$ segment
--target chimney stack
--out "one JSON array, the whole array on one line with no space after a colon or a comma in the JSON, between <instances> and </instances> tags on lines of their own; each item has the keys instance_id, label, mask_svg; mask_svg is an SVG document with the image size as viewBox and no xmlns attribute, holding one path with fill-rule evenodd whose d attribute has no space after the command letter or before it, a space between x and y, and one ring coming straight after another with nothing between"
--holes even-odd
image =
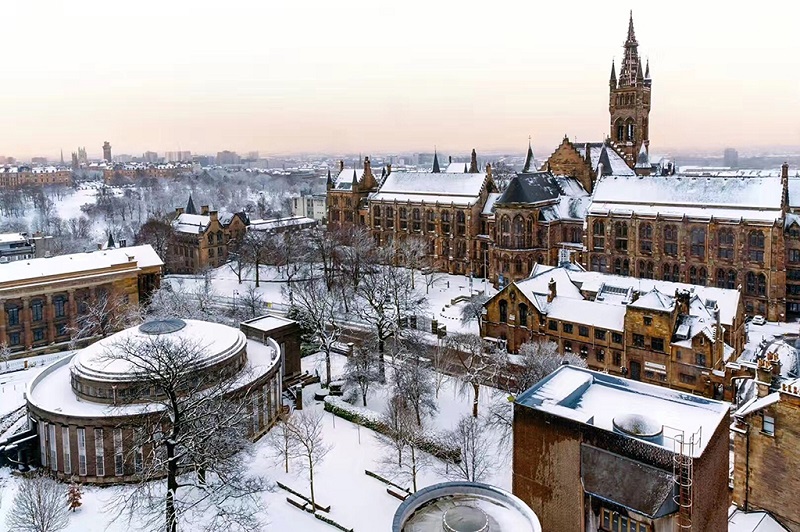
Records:
<instances>
[{"instance_id":1,"label":"chimney stack","mask_svg":"<svg viewBox=\"0 0 800 532\"><path fill-rule=\"evenodd\" d=\"M339 162L339 170L341 173L344 169L344 162L345 161L341 160Z\"/></svg>"},{"instance_id":2,"label":"chimney stack","mask_svg":"<svg viewBox=\"0 0 800 532\"><path fill-rule=\"evenodd\" d=\"M390 163L389 162L386 166L387 172L387 176L391 174L392 168L392 164Z\"/></svg>"},{"instance_id":3,"label":"chimney stack","mask_svg":"<svg viewBox=\"0 0 800 532\"><path fill-rule=\"evenodd\" d=\"M789 167L788 162L784 162L781 167L781 178L784 179L788 179L789 175Z\"/></svg>"},{"instance_id":4,"label":"chimney stack","mask_svg":"<svg viewBox=\"0 0 800 532\"><path fill-rule=\"evenodd\" d=\"M548 284L549 293L548 294L547 298L547 302L550 303L554 300L557 295L557 288L556 281L552 278L551 278Z\"/></svg>"},{"instance_id":5,"label":"chimney stack","mask_svg":"<svg viewBox=\"0 0 800 532\"><path fill-rule=\"evenodd\" d=\"M209 213L209 207L208 205L204 205L202 206L201 207L201 215L208 215Z\"/></svg>"},{"instance_id":6,"label":"chimney stack","mask_svg":"<svg viewBox=\"0 0 800 532\"><path fill-rule=\"evenodd\" d=\"M364 173L363 171L364 176L372 176L371 168L371 164L369 158L370 157L365 157L364 160Z\"/></svg>"},{"instance_id":7,"label":"chimney stack","mask_svg":"<svg viewBox=\"0 0 800 532\"><path fill-rule=\"evenodd\" d=\"M492 178L492 169L490 164L488 162L486 165L486 173L489 178Z\"/></svg>"}]
</instances>

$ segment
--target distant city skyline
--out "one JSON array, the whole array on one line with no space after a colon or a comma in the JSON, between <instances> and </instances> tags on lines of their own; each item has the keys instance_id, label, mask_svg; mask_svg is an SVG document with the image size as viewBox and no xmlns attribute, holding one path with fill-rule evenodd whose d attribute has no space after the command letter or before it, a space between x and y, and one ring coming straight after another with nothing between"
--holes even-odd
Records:
<instances>
[{"instance_id":1,"label":"distant city skyline","mask_svg":"<svg viewBox=\"0 0 800 532\"><path fill-rule=\"evenodd\" d=\"M360 2L252 3L234 0L225 4L141 1L135 5L90 0L77 3L10 4L5 11L6 26L0 40L5 53L0 103L7 126L0 134L0 153L20 159L43 156L57 162L62 148L66 157L79 146L86 146L90 157L101 158L103 141L110 140L116 154L140 156L148 151L187 151L213 154L222 150L268 154L312 152L343 153L388 153L432 151L434 146L444 152L523 152L531 135L536 156L547 157L565 134L580 141L597 141L608 135L608 78L613 58L619 64L631 6L641 55L650 60L653 88L650 134L652 153L671 150L720 152L730 146L742 153L760 146L800 147L800 77L793 34L800 7L791 3L776 9L749 3L746 7L679 1L669 4L572 2L552 5L461 2Z\"/></svg>"}]
</instances>

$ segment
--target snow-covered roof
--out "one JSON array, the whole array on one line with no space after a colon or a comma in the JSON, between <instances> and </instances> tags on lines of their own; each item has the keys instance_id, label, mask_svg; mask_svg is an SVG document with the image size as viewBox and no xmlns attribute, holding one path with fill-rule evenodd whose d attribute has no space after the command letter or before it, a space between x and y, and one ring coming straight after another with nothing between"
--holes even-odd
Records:
<instances>
[{"instance_id":1,"label":"snow-covered roof","mask_svg":"<svg viewBox=\"0 0 800 532\"><path fill-rule=\"evenodd\" d=\"M210 215L180 213L172 222L172 227L177 232L191 234L199 234L204 232L210 223L211 219Z\"/></svg>"},{"instance_id":2,"label":"snow-covered roof","mask_svg":"<svg viewBox=\"0 0 800 532\"><path fill-rule=\"evenodd\" d=\"M468 162L450 162L446 168L445 173L467 173L469 169L470 163Z\"/></svg>"},{"instance_id":3,"label":"snow-covered roof","mask_svg":"<svg viewBox=\"0 0 800 532\"><path fill-rule=\"evenodd\" d=\"M12 243L21 242L27 242L28 238L25 234L19 233L4 233L0 235L0 244Z\"/></svg>"},{"instance_id":4,"label":"snow-covered roof","mask_svg":"<svg viewBox=\"0 0 800 532\"><path fill-rule=\"evenodd\" d=\"M788 181L789 202L789 206L793 208L800 208L800 178L791 177Z\"/></svg>"},{"instance_id":5,"label":"snow-covered roof","mask_svg":"<svg viewBox=\"0 0 800 532\"><path fill-rule=\"evenodd\" d=\"M109 356L118 345L132 346L145 345L152 339L167 340L176 344L187 342L196 348L198 356L194 361L197 369L214 365L237 355L245 347L245 335L236 328L216 323L188 319L150 322L123 330L102 339L81 350L72 358L71 370L74 374L94 380L111 381L129 381L136 378L137 366L126 360ZM163 332L153 333L146 327L161 324L171 325Z\"/></svg>"},{"instance_id":6,"label":"snow-covered roof","mask_svg":"<svg viewBox=\"0 0 800 532\"><path fill-rule=\"evenodd\" d=\"M300 216L292 216L288 217L271 219L259 219L251 220L249 227L250 230L261 231L269 231L291 227L308 227L317 225L317 221L311 218Z\"/></svg>"},{"instance_id":7,"label":"snow-covered roof","mask_svg":"<svg viewBox=\"0 0 800 532\"><path fill-rule=\"evenodd\" d=\"M44 411L66 416L88 418L137 414L154 410L154 405L150 403L141 404L115 405L89 401L76 396L71 386L71 365L80 352L72 357L64 357L46 368L36 377L29 381L26 394L29 404ZM271 370L281 360L279 346L273 341L265 344L255 340L246 340L247 361L232 385L232 390L245 385Z\"/></svg>"},{"instance_id":8,"label":"snow-covered roof","mask_svg":"<svg viewBox=\"0 0 800 532\"><path fill-rule=\"evenodd\" d=\"M663 440L638 440L643 443L657 446L673 451L674 437L682 431L687 441L694 435L693 457L699 457L708 445L713 435L728 413L728 404L662 387L573 366L563 366L517 397L516 404L553 415L613 432L615 418L633 415L644 417L663 429Z\"/></svg>"},{"instance_id":9,"label":"snow-covered roof","mask_svg":"<svg viewBox=\"0 0 800 532\"><path fill-rule=\"evenodd\" d=\"M343 168L339 173L334 180L333 188L337 190L352 190L353 175L356 175L356 181L360 182L362 180L364 173L364 169Z\"/></svg>"},{"instance_id":10,"label":"snow-covered roof","mask_svg":"<svg viewBox=\"0 0 800 532\"><path fill-rule=\"evenodd\" d=\"M761 397L754 397L739 408L734 415L738 417L743 417L749 414L767 407L778 402L780 399L780 393L776 391L765 396Z\"/></svg>"},{"instance_id":11,"label":"snow-covered roof","mask_svg":"<svg viewBox=\"0 0 800 532\"><path fill-rule=\"evenodd\" d=\"M626 310L625 306L587 300L562 298L556 297L548 307L547 316L554 319L588 325L599 328L620 332L624 331L624 321Z\"/></svg>"},{"instance_id":12,"label":"snow-covered roof","mask_svg":"<svg viewBox=\"0 0 800 532\"><path fill-rule=\"evenodd\" d=\"M642 295L637 299L629 304L630 307L650 310L663 311L670 311L674 308L675 304L674 298L666 294L663 294L654 287L652 290Z\"/></svg>"},{"instance_id":13,"label":"snow-covered roof","mask_svg":"<svg viewBox=\"0 0 800 532\"><path fill-rule=\"evenodd\" d=\"M89 275L101 270L124 264L136 265L136 269L159 266L163 266L163 262L150 245L127 247L102 250L43 258L16 261L5 264L0 264L0 290L17 288L22 281L33 282L43 282L51 277L64 277L78 275ZM13 283L13 286L2 287L2 283Z\"/></svg>"},{"instance_id":14,"label":"snow-covered roof","mask_svg":"<svg viewBox=\"0 0 800 532\"><path fill-rule=\"evenodd\" d=\"M293 320L273 315L265 315L242 322L244 324L253 329L267 333L278 328L296 323Z\"/></svg>"},{"instance_id":15,"label":"snow-covered roof","mask_svg":"<svg viewBox=\"0 0 800 532\"><path fill-rule=\"evenodd\" d=\"M496 201L501 197L502 193L493 192L488 194L486 202L482 210L482 215L493 215L494 208Z\"/></svg>"},{"instance_id":16,"label":"snow-covered roof","mask_svg":"<svg viewBox=\"0 0 800 532\"><path fill-rule=\"evenodd\" d=\"M788 532L788 529L784 527L779 523L769 513L762 511L746 512L732 505L729 510L728 523L727 532Z\"/></svg>"},{"instance_id":17,"label":"snow-covered roof","mask_svg":"<svg viewBox=\"0 0 800 532\"><path fill-rule=\"evenodd\" d=\"M658 215L707 219L751 220L771 223L782 217L781 207L782 189L780 178L769 177L731 178L714 177L698 178L675 175L671 176L607 176L598 180L588 212L597 215L634 213L653 216Z\"/></svg>"},{"instance_id":18,"label":"snow-covered roof","mask_svg":"<svg viewBox=\"0 0 800 532\"><path fill-rule=\"evenodd\" d=\"M581 156L585 158L587 145L588 145L591 159L591 167L594 172L597 172L599 163L603 162L603 175L626 176L634 176L635 173L615 150L607 146L602 142L592 142L588 143L574 143L575 147Z\"/></svg>"},{"instance_id":19,"label":"snow-covered roof","mask_svg":"<svg viewBox=\"0 0 800 532\"><path fill-rule=\"evenodd\" d=\"M478 200L487 180L487 174L483 172L475 173L457 173L407 172L393 172L387 176L377 192L370 196L370 201L441 203L445 204L472 205Z\"/></svg>"},{"instance_id":20,"label":"snow-covered roof","mask_svg":"<svg viewBox=\"0 0 800 532\"><path fill-rule=\"evenodd\" d=\"M738 290L732 289L725 289L709 286L692 285L684 283L620 276L591 271L572 269L569 274L570 278L579 285L582 291L596 294L601 291L603 287L614 287L625 290L632 289L642 294L657 289L661 294L674 295L677 289L689 290L695 294L704 302L712 301L717 303L720 309L720 320L723 325L730 326L735 318L741 296Z\"/></svg>"}]
</instances>

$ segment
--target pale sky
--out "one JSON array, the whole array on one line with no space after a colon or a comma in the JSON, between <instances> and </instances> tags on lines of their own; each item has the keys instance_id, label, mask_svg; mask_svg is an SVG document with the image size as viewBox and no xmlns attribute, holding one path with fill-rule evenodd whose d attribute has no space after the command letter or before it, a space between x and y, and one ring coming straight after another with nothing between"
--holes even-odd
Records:
<instances>
[{"instance_id":1,"label":"pale sky","mask_svg":"<svg viewBox=\"0 0 800 532\"><path fill-rule=\"evenodd\" d=\"M537 157L547 157L565 133L582 141L596 141L608 134L608 80L612 58L620 59L631 7L641 56L650 59L652 80L651 150L779 145L800 147L800 9L797 2L623 2L614 0L553 2L376 0L144 1L41 1L3 1L1 38L0 107L5 125L0 131L0 154L24 158L37 155L53 157L85 145L91 157L100 155L103 141L110 140L115 154L184 149L195 153L258 150L263 154L309 151L380 153L439 149L446 152L525 150L530 134Z\"/></svg>"}]
</instances>

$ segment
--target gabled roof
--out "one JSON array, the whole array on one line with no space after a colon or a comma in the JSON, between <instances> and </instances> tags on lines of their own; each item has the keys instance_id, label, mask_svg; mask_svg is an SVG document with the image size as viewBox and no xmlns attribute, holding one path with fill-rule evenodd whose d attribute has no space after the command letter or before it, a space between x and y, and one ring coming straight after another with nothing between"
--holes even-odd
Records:
<instances>
[{"instance_id":1,"label":"gabled roof","mask_svg":"<svg viewBox=\"0 0 800 532\"><path fill-rule=\"evenodd\" d=\"M674 298L666 294L659 292L657 288L653 288L652 290L641 296L635 301L629 304L630 307L653 310L660 311L671 311L674 307L675 303Z\"/></svg>"},{"instance_id":2,"label":"gabled roof","mask_svg":"<svg viewBox=\"0 0 800 532\"><path fill-rule=\"evenodd\" d=\"M505 190L496 203L500 204L523 203L529 204L555 200L561 195L561 191L553 175L549 172L537 172L526 174L518 174L513 177Z\"/></svg>"},{"instance_id":3,"label":"gabled roof","mask_svg":"<svg viewBox=\"0 0 800 532\"><path fill-rule=\"evenodd\" d=\"M589 150L592 170L597 173L599 163L603 164L603 175L628 176L634 176L635 172L631 169L622 157L614 150L606 146L605 142L591 142L587 143L575 143L574 146L581 156L585 158L587 146Z\"/></svg>"},{"instance_id":4,"label":"gabled roof","mask_svg":"<svg viewBox=\"0 0 800 532\"><path fill-rule=\"evenodd\" d=\"M176 232L190 234L202 234L207 228L211 219L209 215L203 215L183 213L175 218L172 222L172 227Z\"/></svg>"},{"instance_id":5,"label":"gabled roof","mask_svg":"<svg viewBox=\"0 0 800 532\"><path fill-rule=\"evenodd\" d=\"M781 205L782 189L780 178L772 177L729 178L725 177L689 178L680 175L662 176L614 176L598 179L588 213L602 215L609 213L628 214L634 212L641 214L683 217L684 215L706 219L717 218L737 220L742 219L772 223L782 217Z\"/></svg>"},{"instance_id":6,"label":"gabled roof","mask_svg":"<svg viewBox=\"0 0 800 532\"><path fill-rule=\"evenodd\" d=\"M478 201L483 189L487 184L487 173L443 173L435 174L431 172L403 172L397 171L388 175L376 193L370 197L370 201L396 201L400 202L451 203L462 205L471 205Z\"/></svg>"},{"instance_id":7,"label":"gabled roof","mask_svg":"<svg viewBox=\"0 0 800 532\"><path fill-rule=\"evenodd\" d=\"M636 161L635 168L642 169L650 169L651 165L648 153L644 144L642 144Z\"/></svg>"},{"instance_id":8,"label":"gabled roof","mask_svg":"<svg viewBox=\"0 0 800 532\"><path fill-rule=\"evenodd\" d=\"M191 195L190 194L188 201L185 211L186 214L197 214L197 211L195 206Z\"/></svg>"}]
</instances>

